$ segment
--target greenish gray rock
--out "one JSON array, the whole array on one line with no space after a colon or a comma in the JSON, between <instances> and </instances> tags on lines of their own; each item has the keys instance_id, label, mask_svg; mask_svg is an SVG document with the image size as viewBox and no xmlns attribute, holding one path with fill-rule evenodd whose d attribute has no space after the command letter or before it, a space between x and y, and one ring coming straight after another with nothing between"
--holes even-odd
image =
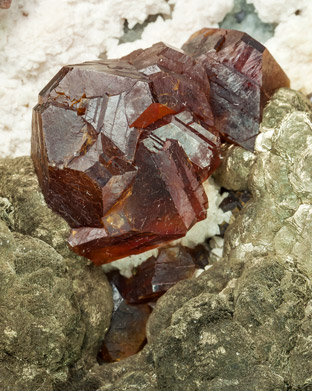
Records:
<instances>
[{"instance_id":1,"label":"greenish gray rock","mask_svg":"<svg viewBox=\"0 0 312 391\"><path fill-rule=\"evenodd\" d=\"M97 383L93 390L113 390L202 391L299 391L312 389L311 365L312 299L312 256L310 234L312 227L312 166L310 162L312 139L312 106L302 94L287 89L281 89L274 96L264 111L261 135L257 140L255 156L248 176L248 188L252 194L252 198L229 227L225 236L224 259L203 273L198 278L180 282L159 299L147 326L148 344L141 354L127 359L124 364L122 373L113 366L98 367L87 376L81 390L87 390L92 381ZM243 155L239 153L235 155L236 167L243 163ZM106 384L107 373L110 369L115 373L115 380L110 377ZM126 381L127 377L140 379L140 385L135 385L133 380ZM227 162L232 161L231 151Z\"/></svg>"},{"instance_id":2,"label":"greenish gray rock","mask_svg":"<svg viewBox=\"0 0 312 391\"><path fill-rule=\"evenodd\" d=\"M275 26L272 24L262 22L256 12L253 4L248 4L248 1L244 0L234 0L234 6L230 13L228 13L224 19L220 24L221 28L229 29L233 29L243 31L247 33L254 38L261 42L265 42L274 35Z\"/></svg>"},{"instance_id":3,"label":"greenish gray rock","mask_svg":"<svg viewBox=\"0 0 312 391\"><path fill-rule=\"evenodd\" d=\"M66 245L68 226L46 206L37 183L30 158L24 157L0 162L0 389L4 391L26 391L53 390L56 385L62 385L65 390L70 379L71 370L82 368L87 369L94 365L100 344L109 326L112 309L112 293L106 277L100 268L93 267L90 263L70 252Z\"/></svg>"},{"instance_id":4,"label":"greenish gray rock","mask_svg":"<svg viewBox=\"0 0 312 391\"><path fill-rule=\"evenodd\" d=\"M6 219L10 219L11 230L42 240L57 250L62 256L71 256L71 252L68 247L66 239L69 234L69 228L66 222L47 207L36 177L31 159L25 156L11 160L0 160L0 210L2 215L7 214ZM3 203L9 204L1 208Z\"/></svg>"},{"instance_id":5,"label":"greenish gray rock","mask_svg":"<svg viewBox=\"0 0 312 391\"><path fill-rule=\"evenodd\" d=\"M218 168L214 173L213 176L215 180L218 185L225 188L229 190L239 191L243 191L248 189L248 183L250 171L255 159L255 154L240 147L239 146L224 144L221 150L221 158L222 156L221 164Z\"/></svg>"}]
</instances>

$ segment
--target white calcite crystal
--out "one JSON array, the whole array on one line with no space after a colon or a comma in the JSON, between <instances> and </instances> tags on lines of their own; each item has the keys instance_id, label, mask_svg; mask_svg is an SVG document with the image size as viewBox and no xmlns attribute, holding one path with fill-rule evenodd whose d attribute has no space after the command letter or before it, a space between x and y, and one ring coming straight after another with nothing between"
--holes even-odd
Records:
<instances>
[{"instance_id":1,"label":"white calcite crystal","mask_svg":"<svg viewBox=\"0 0 312 391\"><path fill-rule=\"evenodd\" d=\"M247 3L254 5L257 12L262 21L268 23L280 23L286 20L290 17L297 11L299 12L309 4L310 0L251 0L247 0Z\"/></svg>"},{"instance_id":2,"label":"white calcite crystal","mask_svg":"<svg viewBox=\"0 0 312 391\"><path fill-rule=\"evenodd\" d=\"M276 28L274 36L265 43L267 47L282 67L290 79L292 88L299 90L307 94L312 92L312 5L311 0L305 0L302 8L298 10L298 14L294 13L280 23Z\"/></svg>"}]
</instances>

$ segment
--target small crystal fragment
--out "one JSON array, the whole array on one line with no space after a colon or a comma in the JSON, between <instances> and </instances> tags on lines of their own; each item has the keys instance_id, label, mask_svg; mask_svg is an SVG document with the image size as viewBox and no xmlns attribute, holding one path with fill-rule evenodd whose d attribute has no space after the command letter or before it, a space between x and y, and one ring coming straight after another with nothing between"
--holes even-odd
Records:
<instances>
[{"instance_id":1,"label":"small crystal fragment","mask_svg":"<svg viewBox=\"0 0 312 391\"><path fill-rule=\"evenodd\" d=\"M130 278L126 278L117 273L113 272L109 277L113 282L127 303L134 304L145 303L157 299L171 287L181 280L189 278L193 276L195 270L195 266L192 255L185 247L180 246L178 247L172 247L161 249L157 258L151 257L136 268L134 275Z\"/></svg>"},{"instance_id":2,"label":"small crystal fragment","mask_svg":"<svg viewBox=\"0 0 312 391\"><path fill-rule=\"evenodd\" d=\"M196 58L199 63L205 67L210 83L210 100L215 119L215 125L225 140L240 145L249 150L253 150L255 139L258 134L264 106L275 90L281 87L289 87L289 80L279 65L265 47L245 33L233 30L215 29L205 28L192 35L188 41L183 45L183 50L188 54Z\"/></svg>"},{"instance_id":3,"label":"small crystal fragment","mask_svg":"<svg viewBox=\"0 0 312 391\"><path fill-rule=\"evenodd\" d=\"M101 352L102 359L106 362L114 362L119 361L139 352L146 342L146 324L152 309L147 304L133 305L128 305L122 300L112 315L110 327L105 337Z\"/></svg>"},{"instance_id":4,"label":"small crystal fragment","mask_svg":"<svg viewBox=\"0 0 312 391\"><path fill-rule=\"evenodd\" d=\"M224 198L219 207L225 212L230 211L236 216L246 203L250 200L251 196L250 192L246 190L242 192L240 191L228 191L229 195L225 198Z\"/></svg>"}]
</instances>

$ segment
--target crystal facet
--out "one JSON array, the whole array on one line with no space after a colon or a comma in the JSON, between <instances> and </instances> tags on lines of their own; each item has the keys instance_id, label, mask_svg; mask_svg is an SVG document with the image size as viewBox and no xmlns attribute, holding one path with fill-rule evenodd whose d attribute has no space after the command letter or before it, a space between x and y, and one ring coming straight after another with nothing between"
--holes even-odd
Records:
<instances>
[{"instance_id":1,"label":"crystal facet","mask_svg":"<svg viewBox=\"0 0 312 391\"><path fill-rule=\"evenodd\" d=\"M181 280L189 278L193 276L195 270L195 266L193 258L187 248L180 246L178 247L169 247L160 250L157 257L153 256L137 267L133 276L129 278L122 277L118 272L113 272L109 275L109 279L113 282L126 302L130 304L136 304L145 303L157 299L171 287Z\"/></svg>"},{"instance_id":2,"label":"crystal facet","mask_svg":"<svg viewBox=\"0 0 312 391\"><path fill-rule=\"evenodd\" d=\"M128 305L122 300L114 312L111 319L110 327L105 337L101 352L102 359L106 362L114 362L119 361L139 352L146 342L146 324L152 309L147 304L133 305Z\"/></svg>"},{"instance_id":3,"label":"crystal facet","mask_svg":"<svg viewBox=\"0 0 312 391\"><path fill-rule=\"evenodd\" d=\"M204 66L210 82L210 102L215 118L215 125L225 140L240 145L246 149L253 150L255 138L259 132L259 126L262 116L262 111L266 103L276 89L289 86L289 80L281 68L266 48L258 42L245 33L240 31L220 29L211 29L205 28L192 35L188 41L184 44L183 49L186 53L196 58L198 62Z\"/></svg>"},{"instance_id":4,"label":"crystal facet","mask_svg":"<svg viewBox=\"0 0 312 391\"><path fill-rule=\"evenodd\" d=\"M189 56L160 42L149 49L135 52L121 60L96 61L64 67L41 92L33 114L32 156L43 193L49 206L64 217L72 228L69 244L74 251L91 259L97 264L105 263L155 247L164 242L182 237L196 222L205 218L208 202L202 183L219 164L220 137L214 128L213 117L209 103L209 82L203 67Z\"/></svg>"}]
</instances>

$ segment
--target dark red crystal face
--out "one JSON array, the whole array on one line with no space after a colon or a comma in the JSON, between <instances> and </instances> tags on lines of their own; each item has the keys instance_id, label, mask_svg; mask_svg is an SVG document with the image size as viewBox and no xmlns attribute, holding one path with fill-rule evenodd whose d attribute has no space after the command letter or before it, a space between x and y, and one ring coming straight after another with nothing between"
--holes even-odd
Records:
<instances>
[{"instance_id":1,"label":"dark red crystal face","mask_svg":"<svg viewBox=\"0 0 312 391\"><path fill-rule=\"evenodd\" d=\"M108 276L109 280L114 283L124 300L129 304L140 304L155 301L170 288L178 282L184 279L191 278L195 271L195 264L192 256L187 248L180 246L178 247L171 247L160 249L158 256L149 258L139 266L136 269L132 277L128 278L122 276L117 272L111 272Z\"/></svg>"},{"instance_id":2,"label":"dark red crystal face","mask_svg":"<svg viewBox=\"0 0 312 391\"><path fill-rule=\"evenodd\" d=\"M205 218L208 201L201 183L219 164L219 137L213 127L213 118L209 103L209 83L204 68L187 55L160 43L145 51L136 52L125 59L91 62L64 67L39 94L39 103L33 111L32 157L42 190L48 205L56 212L63 216L72 228L69 244L78 254L91 258L96 264L105 263L155 247L161 243L182 237L197 222Z\"/></svg>"},{"instance_id":3,"label":"dark red crystal face","mask_svg":"<svg viewBox=\"0 0 312 391\"><path fill-rule=\"evenodd\" d=\"M259 132L259 126L264 106L275 90L281 87L289 87L289 80L279 65L265 47L245 33L233 30L215 29L202 29L196 33L184 44L183 49L186 53L196 58L198 62L204 66L210 83L210 102L215 118L215 125L225 140L240 145L246 149L253 150L255 139Z\"/></svg>"},{"instance_id":4,"label":"dark red crystal face","mask_svg":"<svg viewBox=\"0 0 312 391\"><path fill-rule=\"evenodd\" d=\"M135 305L129 305L122 300L119 305L114 311L111 320L110 327L107 333L106 333L101 352L102 359L106 362L117 362L139 352L146 342L146 324L152 309L147 304Z\"/></svg>"}]
</instances>

